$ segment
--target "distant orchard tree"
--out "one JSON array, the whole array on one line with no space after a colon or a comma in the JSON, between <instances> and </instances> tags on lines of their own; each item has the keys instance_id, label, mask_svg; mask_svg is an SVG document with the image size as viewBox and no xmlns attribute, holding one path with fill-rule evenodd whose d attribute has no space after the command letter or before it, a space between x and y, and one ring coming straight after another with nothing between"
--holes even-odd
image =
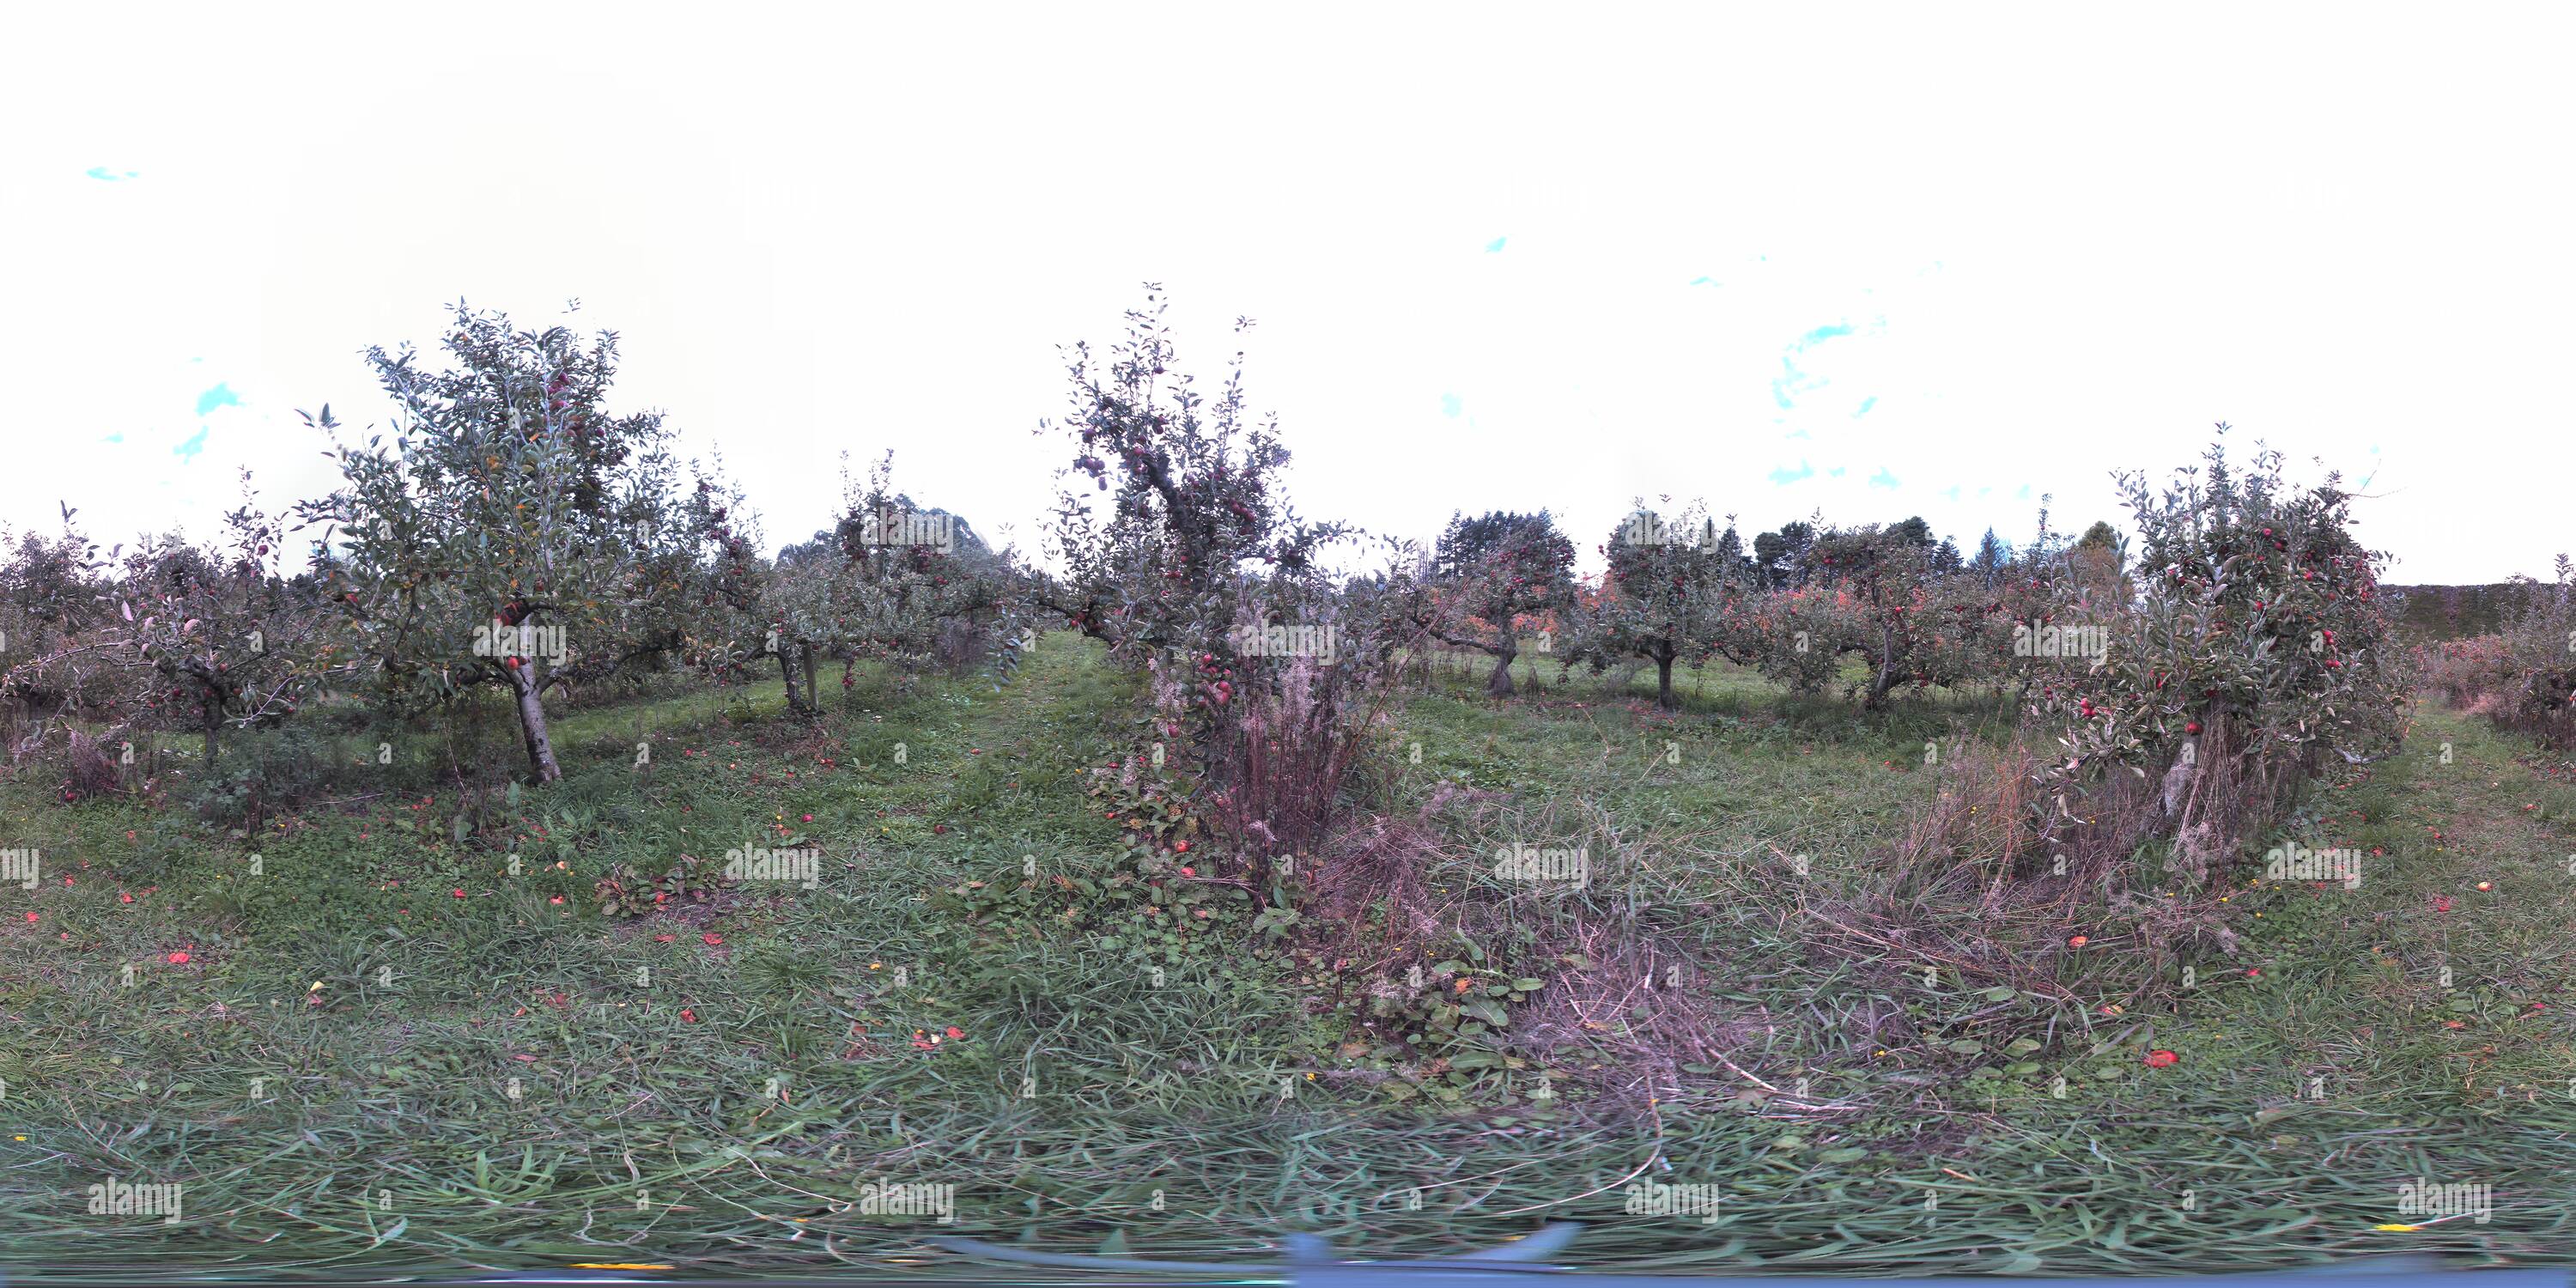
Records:
<instances>
[{"instance_id":1,"label":"distant orchard tree","mask_svg":"<svg viewBox=\"0 0 2576 1288\"><path fill-rule=\"evenodd\" d=\"M1855 654L1866 664L1867 676L1860 689L1866 707L1879 708L1898 687L1955 683L1965 678L1974 649L1958 646L1961 623L1933 573L1930 549L1915 528L1902 524L1887 528L1835 529L1820 535L1812 550L1815 587L1806 598L1826 605L1818 646L1834 655ZM1810 678L1815 672L1792 658L1775 659L1789 671Z\"/></svg>"},{"instance_id":2,"label":"distant orchard tree","mask_svg":"<svg viewBox=\"0 0 2576 1288\"><path fill-rule=\"evenodd\" d=\"M96 545L73 528L74 507L62 506L63 534L52 540L29 531L0 554L0 615L0 631L5 631L9 643L0 646L0 656L38 654L102 621L103 567Z\"/></svg>"},{"instance_id":3,"label":"distant orchard tree","mask_svg":"<svg viewBox=\"0 0 2576 1288\"><path fill-rule=\"evenodd\" d=\"M842 661L842 688L852 688L857 660L874 656L914 668L941 661L956 669L988 656L1006 673L1018 661L1024 587L1007 554L994 552L967 520L942 509L921 506L893 486L890 451L874 465L863 483L842 466L844 499L834 527L783 549L738 604L752 637L734 649L732 657L774 655L791 715L818 714L817 675L822 659Z\"/></svg>"},{"instance_id":4,"label":"distant orchard tree","mask_svg":"<svg viewBox=\"0 0 2576 1288\"><path fill-rule=\"evenodd\" d=\"M0 527L0 725L12 724L15 712L58 704L74 711L84 706L85 678L95 665L92 629L113 619L113 578L95 543L80 533L73 523L78 508L61 505L62 535L51 540L30 531L9 542L6 527Z\"/></svg>"},{"instance_id":5,"label":"distant orchard tree","mask_svg":"<svg viewBox=\"0 0 2576 1288\"><path fill-rule=\"evenodd\" d=\"M1612 533L1601 549L1608 563L1599 591L1580 619L1568 662L1585 661L1597 672L1622 656L1653 662L1658 672L1658 705L1669 710L1677 705L1671 683L1675 662L1704 657L1711 652L1728 605L1730 587L1716 553L1715 528L1696 507L1669 521L1640 504Z\"/></svg>"},{"instance_id":6,"label":"distant orchard tree","mask_svg":"<svg viewBox=\"0 0 2576 1288\"><path fill-rule=\"evenodd\" d=\"M310 647L310 637L328 621L314 595L277 576L283 537L276 520L258 510L252 501L249 473L242 472L243 505L225 516L227 545L201 548L174 537L144 540L126 558L117 597L124 621L116 624L116 657L138 680L135 717L148 716L161 726L200 732L208 764L219 754L221 730L228 724L246 727L283 718L298 709L307 692L323 681L331 661Z\"/></svg>"},{"instance_id":7,"label":"distant orchard tree","mask_svg":"<svg viewBox=\"0 0 2576 1288\"><path fill-rule=\"evenodd\" d=\"M882 657L910 667L942 664L960 672L975 659L990 656L1003 674L1016 667L1027 589L1012 551L995 552L965 517L938 507L921 505L894 486L890 451L872 467L864 485L845 474L843 507L833 533L841 561L834 575L833 654L844 659L843 687L851 683L851 662L862 656Z\"/></svg>"},{"instance_id":8,"label":"distant orchard tree","mask_svg":"<svg viewBox=\"0 0 2576 1288\"><path fill-rule=\"evenodd\" d=\"M1533 514L1493 511L1473 518L1455 514L1437 542L1433 558L1434 584L1450 611L1442 616L1459 623L1453 628L1432 627L1446 643L1487 653L1497 660L1487 683L1491 696L1509 696L1515 691L1509 668L1518 655L1518 621L1523 617L1557 612L1572 604L1574 550L1545 510Z\"/></svg>"}]
</instances>

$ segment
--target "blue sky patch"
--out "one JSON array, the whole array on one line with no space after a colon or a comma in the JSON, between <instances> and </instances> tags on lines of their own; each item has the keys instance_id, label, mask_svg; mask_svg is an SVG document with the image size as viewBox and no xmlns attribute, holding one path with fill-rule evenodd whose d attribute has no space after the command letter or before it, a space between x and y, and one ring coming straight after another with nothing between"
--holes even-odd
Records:
<instances>
[{"instance_id":1,"label":"blue sky patch","mask_svg":"<svg viewBox=\"0 0 2576 1288\"><path fill-rule=\"evenodd\" d=\"M1853 414L1853 419L1857 419L1868 414L1874 407L1877 400L1876 395L1865 399L1859 407Z\"/></svg>"},{"instance_id":2,"label":"blue sky patch","mask_svg":"<svg viewBox=\"0 0 2576 1288\"><path fill-rule=\"evenodd\" d=\"M1786 486L1813 476L1816 469L1803 458L1795 472L1785 467L1775 468L1770 474L1770 481L1779 486Z\"/></svg>"},{"instance_id":3,"label":"blue sky patch","mask_svg":"<svg viewBox=\"0 0 2576 1288\"><path fill-rule=\"evenodd\" d=\"M227 383L219 383L214 387L200 394L196 402L195 414L201 418L216 409L225 406L238 406L242 403L237 394L230 390Z\"/></svg>"},{"instance_id":4,"label":"blue sky patch","mask_svg":"<svg viewBox=\"0 0 2576 1288\"><path fill-rule=\"evenodd\" d=\"M1497 237L1485 246L1486 253L1500 253L1504 248L1508 237Z\"/></svg>"},{"instance_id":5,"label":"blue sky patch","mask_svg":"<svg viewBox=\"0 0 2576 1288\"><path fill-rule=\"evenodd\" d=\"M1853 334L1853 328L1845 324L1830 324L1817 327L1802 336L1799 342L1801 348L1809 347L1828 339Z\"/></svg>"},{"instance_id":6,"label":"blue sky patch","mask_svg":"<svg viewBox=\"0 0 2576 1288\"><path fill-rule=\"evenodd\" d=\"M173 454L184 460L193 460L203 449L211 428L201 427L194 435L173 448Z\"/></svg>"},{"instance_id":7,"label":"blue sky patch","mask_svg":"<svg viewBox=\"0 0 2576 1288\"><path fill-rule=\"evenodd\" d=\"M1893 489L1899 486L1899 481L1888 468L1882 466L1880 470L1868 480L1868 486Z\"/></svg>"},{"instance_id":8,"label":"blue sky patch","mask_svg":"<svg viewBox=\"0 0 2576 1288\"><path fill-rule=\"evenodd\" d=\"M1453 393L1442 393L1441 398L1442 412L1445 417L1453 419L1457 418L1462 414L1463 404L1459 396Z\"/></svg>"},{"instance_id":9,"label":"blue sky patch","mask_svg":"<svg viewBox=\"0 0 2576 1288\"><path fill-rule=\"evenodd\" d=\"M1782 357L1783 375L1771 383L1776 405L1783 409L1791 409L1795 406L1792 395L1810 392L1824 387L1831 382L1824 378L1810 376L1799 369L1790 357Z\"/></svg>"},{"instance_id":10,"label":"blue sky patch","mask_svg":"<svg viewBox=\"0 0 2576 1288\"><path fill-rule=\"evenodd\" d=\"M103 166L93 167L84 173L89 177L100 181L115 182L133 179L139 177L139 172L135 171L114 172Z\"/></svg>"}]
</instances>

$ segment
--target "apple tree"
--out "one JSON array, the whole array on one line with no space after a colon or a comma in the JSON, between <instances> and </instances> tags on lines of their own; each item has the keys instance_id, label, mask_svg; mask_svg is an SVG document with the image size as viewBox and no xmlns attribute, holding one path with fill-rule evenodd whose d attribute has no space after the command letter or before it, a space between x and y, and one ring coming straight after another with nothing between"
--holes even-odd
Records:
<instances>
[{"instance_id":1,"label":"apple tree","mask_svg":"<svg viewBox=\"0 0 2576 1288\"><path fill-rule=\"evenodd\" d=\"M1140 669L1158 653L1213 654L1223 647L1249 576L1298 578L1313 575L1318 547L1340 534L1339 526L1302 523L1289 506L1278 479L1289 458L1273 420L1254 421L1246 407L1239 351L1222 388L1211 396L1180 371L1159 287L1149 286L1146 306L1128 312L1126 337L1103 355L1082 342L1069 350L1070 411L1063 421L1040 427L1062 433L1075 455L1061 486L1050 537L1063 571L1038 599L1075 629L1109 643L1114 657ZM1105 514L1071 482L1087 479L1106 506ZM1239 318L1238 334L1252 325Z\"/></svg>"},{"instance_id":2,"label":"apple tree","mask_svg":"<svg viewBox=\"0 0 2576 1288\"><path fill-rule=\"evenodd\" d=\"M2393 616L2377 581L2388 556L2364 547L2355 532L2354 495L2335 473L2303 486L2286 478L2279 453L2260 449L2245 468L2228 460L2223 427L2200 468L2186 469L2161 491L2136 472L2117 475L2138 541L2133 570L2138 602L2098 614L2112 633L2103 657L2040 680L2030 700L2033 715L2061 726L2064 756L2047 778L2052 830L2078 830L2079 822L2121 814L2082 799L2133 780L2154 797L2148 812L2155 834L2188 840L2186 863L2201 868L2229 856L2309 779L2332 765L2373 761L2395 747L2412 683L2391 651ZM2124 853L2130 838L2108 837L2111 850Z\"/></svg>"},{"instance_id":3,"label":"apple tree","mask_svg":"<svg viewBox=\"0 0 2576 1288\"><path fill-rule=\"evenodd\" d=\"M1497 511L1474 517L1454 515L1433 551L1432 573L1445 605L1459 620L1458 629L1437 632L1444 643L1485 652L1496 659L1487 687L1490 696L1509 696L1515 691L1509 668L1518 656L1519 634L1524 618L1570 609L1573 597L1573 546L1544 509L1534 515Z\"/></svg>"},{"instance_id":4,"label":"apple tree","mask_svg":"<svg viewBox=\"0 0 2576 1288\"><path fill-rule=\"evenodd\" d=\"M0 700L14 714L83 706L83 696L95 688L92 678L103 658L95 629L112 620L108 561L74 523L77 510L63 505L61 534L52 538L33 532L16 534L13 542L0 530ZM101 692L92 701L107 700Z\"/></svg>"},{"instance_id":5,"label":"apple tree","mask_svg":"<svg viewBox=\"0 0 2576 1288\"><path fill-rule=\"evenodd\" d=\"M341 486L296 510L304 523L324 525L318 568L343 629L341 638L383 701L401 709L444 703L484 684L501 687L515 708L530 769L540 782L561 777L539 695L546 669L577 657L633 660L677 649L676 619L688 587L668 571L697 540L671 499L673 468L660 413L614 413L607 405L619 349L613 332L584 341L563 325L533 331L459 302L439 343L448 361L435 365L409 347L366 355L398 409L390 443L379 433L362 444L341 443L327 406L315 423L333 438Z\"/></svg>"},{"instance_id":6,"label":"apple tree","mask_svg":"<svg viewBox=\"0 0 2576 1288\"><path fill-rule=\"evenodd\" d=\"M1579 616L1568 663L1585 662L1597 673L1622 656L1643 659L1657 667L1659 707L1675 708L1672 674L1675 663L1709 657L1718 645L1718 629L1731 597L1743 589L1731 582L1729 565L1719 557L1718 532L1706 513L1696 504L1670 520L1641 504L1616 526L1600 550L1608 562L1602 581L1588 609Z\"/></svg>"},{"instance_id":7,"label":"apple tree","mask_svg":"<svg viewBox=\"0 0 2576 1288\"><path fill-rule=\"evenodd\" d=\"M202 735L206 762L215 761L226 725L248 727L279 721L298 710L311 691L334 678L334 663L315 646L330 623L323 606L308 588L281 575L282 524L251 504L248 472L243 473L244 503L225 516L226 540L206 549L172 538L145 540L124 558L117 596L117 659L137 676L137 713L165 727L192 729ZM341 661L337 671L344 676L351 662Z\"/></svg>"}]
</instances>

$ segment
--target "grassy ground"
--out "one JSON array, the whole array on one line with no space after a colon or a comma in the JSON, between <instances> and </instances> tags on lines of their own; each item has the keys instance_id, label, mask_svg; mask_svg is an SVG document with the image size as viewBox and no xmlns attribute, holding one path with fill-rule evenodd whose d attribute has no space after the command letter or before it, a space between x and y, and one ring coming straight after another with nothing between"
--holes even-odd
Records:
<instances>
[{"instance_id":1,"label":"grassy ground","mask_svg":"<svg viewBox=\"0 0 2576 1288\"><path fill-rule=\"evenodd\" d=\"M2508 740L2428 708L2402 754L2318 795L2291 838L2366 854L2358 889L2257 881L2232 898L2246 938L2236 958L2202 962L2165 1012L2109 1015L1952 977L1902 980L1816 946L1811 914L1861 890L1909 805L1936 789L1924 743L1979 736L1993 707L1965 696L1871 718L1722 669L1683 677L1684 711L1667 714L1577 678L1497 707L1463 665L1397 711L1389 810L1437 830L1442 848L1420 858L1428 902L1466 930L1433 953L1545 980L1497 1034L1415 1050L1374 1041L1327 1005L1345 980L1328 960L1268 950L1239 918L1123 900L1118 830L1087 793L1090 767L1136 752L1126 685L1081 644L1049 638L1012 686L871 677L814 728L783 718L776 696L694 693L570 713L557 730L570 777L510 799L506 727L477 733L490 768L457 787L479 744L393 734L391 763L345 765L335 797L239 837L122 802L53 807L23 784L0 788L0 844L43 850L37 888L0 887L0 1223L19 1262L133 1264L146 1257L309 1271L626 1262L786 1272L855 1263L964 1268L919 1240L942 1226L851 1209L870 1181L954 1185L957 1232L1192 1261L1257 1257L1280 1229L1320 1231L1346 1249L1400 1257L1490 1244L1562 1218L1591 1223L1572 1260L1623 1269L2080 1272L2246 1268L2402 1249L2530 1260L2576 1249L2564 1170L2576 1109L2570 1038L2576 786ZM632 921L599 917L591 887L621 861L649 871L751 845L821 850L817 885L755 883ZM1491 856L1511 844L1586 852L1584 889L1498 881ZM182 1182L181 1220L89 1213L89 1185ZM2400 1184L2491 1185L2491 1220L2405 1217ZM1630 1185L1713 1186L1713 1214L1627 1215ZM2042 1033L2037 1051L1978 1039Z\"/></svg>"}]
</instances>

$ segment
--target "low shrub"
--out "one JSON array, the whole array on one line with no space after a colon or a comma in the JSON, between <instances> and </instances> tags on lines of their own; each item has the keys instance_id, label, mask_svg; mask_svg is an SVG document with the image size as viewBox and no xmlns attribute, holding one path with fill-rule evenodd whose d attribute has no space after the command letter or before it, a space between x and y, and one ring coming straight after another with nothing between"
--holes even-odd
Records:
<instances>
[{"instance_id":1,"label":"low shrub","mask_svg":"<svg viewBox=\"0 0 2576 1288\"><path fill-rule=\"evenodd\" d=\"M189 804L201 817L254 832L271 813L292 809L327 791L335 773L331 744L308 725L297 723L238 736L220 759L197 769Z\"/></svg>"},{"instance_id":2,"label":"low shrub","mask_svg":"<svg viewBox=\"0 0 2576 1288\"><path fill-rule=\"evenodd\" d=\"M2576 749L2576 569L2562 553L2552 584L2517 578L2493 648L2468 650L2453 674L2462 691L2446 696L2469 698L2468 706L2504 727L2528 734L2559 750Z\"/></svg>"}]
</instances>

